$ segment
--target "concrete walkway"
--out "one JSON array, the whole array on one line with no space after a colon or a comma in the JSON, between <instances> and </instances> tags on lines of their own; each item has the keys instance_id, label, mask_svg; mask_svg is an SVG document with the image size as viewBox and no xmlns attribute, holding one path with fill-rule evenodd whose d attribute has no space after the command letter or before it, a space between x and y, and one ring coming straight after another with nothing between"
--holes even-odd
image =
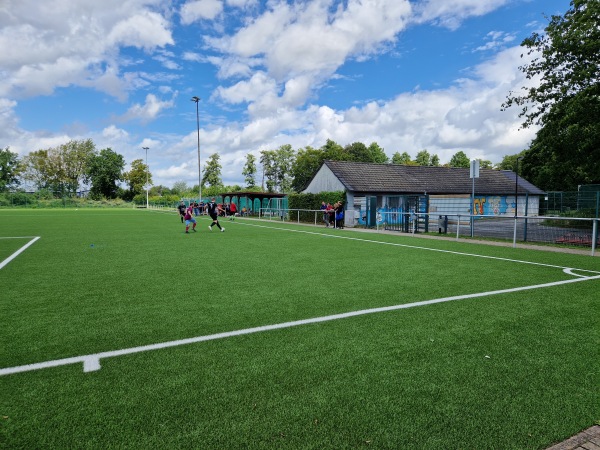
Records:
<instances>
[{"instance_id":1,"label":"concrete walkway","mask_svg":"<svg viewBox=\"0 0 600 450\"><path fill-rule=\"evenodd\" d=\"M547 449L548 450L600 450L600 425L595 425L568 439Z\"/></svg>"}]
</instances>

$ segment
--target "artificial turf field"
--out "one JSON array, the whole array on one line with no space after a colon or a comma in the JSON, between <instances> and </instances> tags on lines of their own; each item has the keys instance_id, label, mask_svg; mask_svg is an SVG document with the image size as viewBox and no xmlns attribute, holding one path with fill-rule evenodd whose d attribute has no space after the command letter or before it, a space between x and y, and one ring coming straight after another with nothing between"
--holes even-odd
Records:
<instances>
[{"instance_id":1,"label":"artificial turf field","mask_svg":"<svg viewBox=\"0 0 600 450\"><path fill-rule=\"evenodd\" d=\"M599 336L600 260L595 257L424 239L407 236L337 230L247 219L222 222L227 231L207 230L208 218L199 218L198 232L186 234L177 214L128 209L0 210L0 448L48 448L353 449L542 449L600 421Z\"/></svg>"}]
</instances>

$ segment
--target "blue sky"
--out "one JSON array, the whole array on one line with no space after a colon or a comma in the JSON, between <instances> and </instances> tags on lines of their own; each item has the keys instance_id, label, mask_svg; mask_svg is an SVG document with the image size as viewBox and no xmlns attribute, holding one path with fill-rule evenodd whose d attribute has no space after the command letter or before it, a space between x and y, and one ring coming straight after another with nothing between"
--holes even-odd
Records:
<instances>
[{"instance_id":1,"label":"blue sky","mask_svg":"<svg viewBox=\"0 0 600 450\"><path fill-rule=\"evenodd\" d=\"M501 112L501 105L509 92L539 81L525 80L518 67L524 63L520 41L547 25L544 15L564 14L570 6L567 0L209 0L180 1L146 0L1 0L0 5L0 145L22 155L77 139L92 138L99 150L109 147L124 156L128 167L132 160L146 157L142 147L149 147L148 161L155 185L183 181L192 187L198 180L196 109L190 97L199 96L201 164L213 153L219 153L224 184L243 184L242 168L247 154L291 144L293 148L320 147L330 138L340 144L377 142L390 157L396 152L408 152L412 157L425 148L445 163L458 151L497 163L527 147L537 129L521 130L517 109Z\"/></svg>"}]
</instances>

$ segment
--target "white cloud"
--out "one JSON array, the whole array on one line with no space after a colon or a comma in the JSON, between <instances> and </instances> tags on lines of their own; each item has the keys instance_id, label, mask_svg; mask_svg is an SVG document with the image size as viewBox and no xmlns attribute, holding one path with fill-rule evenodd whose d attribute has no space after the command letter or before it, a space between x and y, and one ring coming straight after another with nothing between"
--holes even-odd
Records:
<instances>
[{"instance_id":1,"label":"white cloud","mask_svg":"<svg viewBox=\"0 0 600 450\"><path fill-rule=\"evenodd\" d=\"M223 10L223 4L222 0L196 0L187 2L180 8L181 24L187 25L201 19L212 20L216 18Z\"/></svg>"},{"instance_id":2,"label":"white cloud","mask_svg":"<svg viewBox=\"0 0 600 450\"><path fill-rule=\"evenodd\" d=\"M510 0L424 0L415 4L415 14L413 20L417 23L431 22L452 29L457 29L463 21L469 17L476 16L481 16L510 2Z\"/></svg>"},{"instance_id":3,"label":"white cloud","mask_svg":"<svg viewBox=\"0 0 600 450\"><path fill-rule=\"evenodd\" d=\"M174 100L164 101L160 101L154 94L147 94L145 104L142 105L138 104L134 104L122 117L123 120L139 120L146 123L155 119L160 115L160 113L166 109L172 108L174 104Z\"/></svg>"},{"instance_id":4,"label":"white cloud","mask_svg":"<svg viewBox=\"0 0 600 450\"><path fill-rule=\"evenodd\" d=\"M174 44L167 20L159 14L150 10L154 3L158 4L160 0L106 0L102 2L83 0L76 2L65 0L54 0L41 3L35 0L4 0L3 6L10 14L0 14L0 68L0 96L18 96L22 97L51 94L57 87L73 85L92 87L113 95L122 96L127 86L123 79L118 83L113 77L119 78L119 55L121 47L129 46L148 51ZM107 83L108 74L111 81Z\"/></svg>"}]
</instances>

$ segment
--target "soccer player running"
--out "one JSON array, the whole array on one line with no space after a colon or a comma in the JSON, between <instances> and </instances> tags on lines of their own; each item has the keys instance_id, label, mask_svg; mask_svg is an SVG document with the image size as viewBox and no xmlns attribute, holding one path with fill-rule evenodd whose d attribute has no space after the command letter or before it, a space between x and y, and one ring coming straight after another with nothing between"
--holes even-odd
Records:
<instances>
[{"instance_id":1,"label":"soccer player running","mask_svg":"<svg viewBox=\"0 0 600 450\"><path fill-rule=\"evenodd\" d=\"M222 233L226 229L220 226L218 219L218 213L223 209L219 207L215 201L214 196L209 203L207 203L206 209L212 220L212 224L208 226L209 230L212 231L212 227L216 224Z\"/></svg>"},{"instance_id":2,"label":"soccer player running","mask_svg":"<svg viewBox=\"0 0 600 450\"><path fill-rule=\"evenodd\" d=\"M194 211L194 207L192 203L190 203L190 204L186 211L184 216L186 225L185 231L186 235L189 231L190 224L193 224L192 229L193 232L196 232L196 221L193 215Z\"/></svg>"}]
</instances>

